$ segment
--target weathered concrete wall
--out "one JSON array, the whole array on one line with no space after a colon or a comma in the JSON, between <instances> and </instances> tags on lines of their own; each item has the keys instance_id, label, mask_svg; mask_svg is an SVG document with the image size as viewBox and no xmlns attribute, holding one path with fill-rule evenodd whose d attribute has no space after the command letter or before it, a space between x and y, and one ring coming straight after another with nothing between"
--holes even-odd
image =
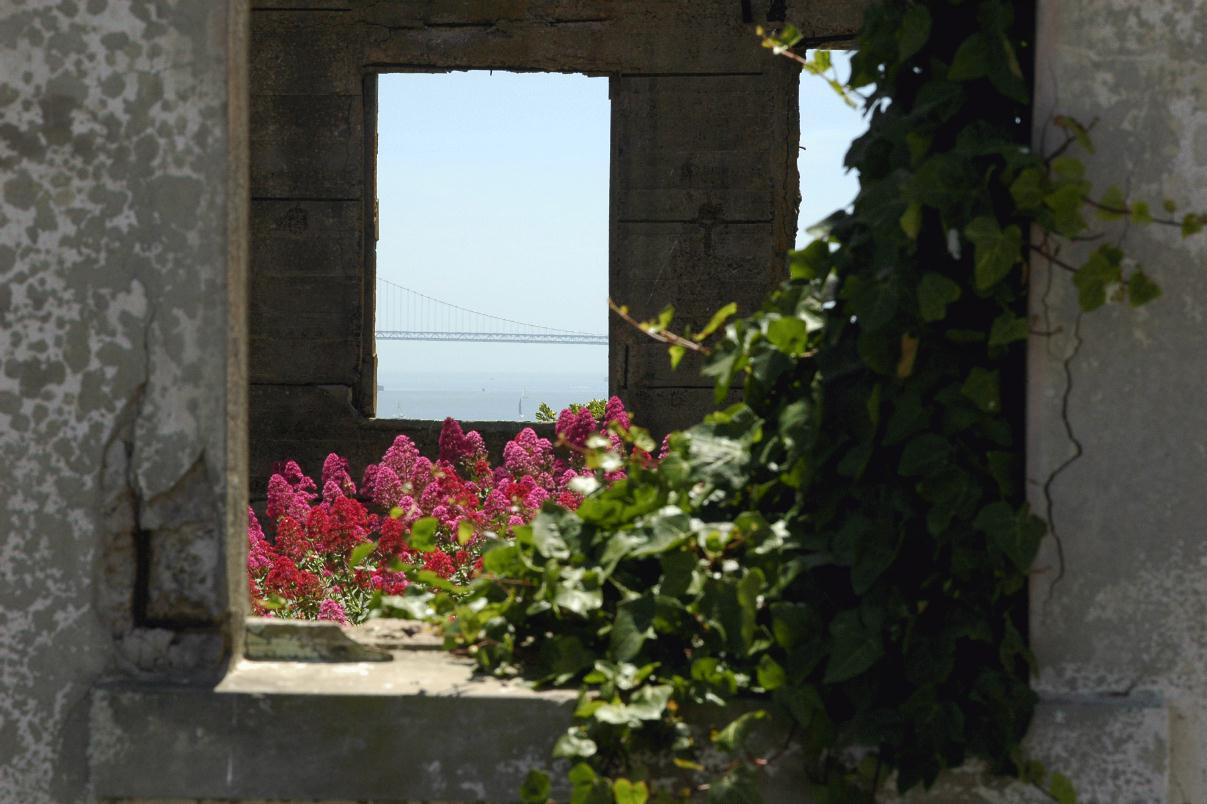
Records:
<instances>
[{"instance_id":1,"label":"weathered concrete wall","mask_svg":"<svg viewBox=\"0 0 1207 804\"><path fill-rule=\"evenodd\" d=\"M1040 662L1039 690L1049 700L1083 700L1120 714L1098 719L1096 740L1076 742L1076 718L1071 718L1063 742L1047 740L1055 765L1074 776L1084 797L1100 801L1207 802L1207 493L1207 407L1201 402L1207 366L1203 321L1207 313L1207 240L1183 240L1175 229L1133 227L1125 233L1123 245L1163 287L1163 297L1138 311L1114 306L1080 317L1067 275L1038 273L1031 304L1040 330L1060 330L1050 338L1034 337L1030 353L1028 474L1033 505L1053 523L1055 533L1045 546L1032 584L1032 640ZM1162 198L1175 198L1184 209L1207 209L1207 3L1040 0L1035 141L1051 145L1059 136L1044 124L1056 113L1099 122L1093 131L1098 153L1085 159L1098 191L1114 183L1159 209ZM1165 701L1153 728L1135 728L1136 699ZM1074 261L1086 251L1065 243L1062 257Z\"/></svg>"},{"instance_id":2,"label":"weathered concrete wall","mask_svg":"<svg viewBox=\"0 0 1207 804\"><path fill-rule=\"evenodd\" d=\"M162 0L12 0L0 6L0 489L0 802L74 801L87 797L87 715L91 688L101 677L192 677L221 671L229 606L228 559L238 562L238 549L227 550L226 533L236 532L244 497L242 314L245 203L242 92L244 10L238 0L199 3Z\"/></svg>"}]
</instances>

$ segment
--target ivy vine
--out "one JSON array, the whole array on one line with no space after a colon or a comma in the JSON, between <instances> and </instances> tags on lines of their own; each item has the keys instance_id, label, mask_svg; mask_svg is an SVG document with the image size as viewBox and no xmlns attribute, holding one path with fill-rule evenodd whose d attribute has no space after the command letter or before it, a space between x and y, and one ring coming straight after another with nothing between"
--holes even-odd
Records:
<instances>
[{"instance_id":1,"label":"ivy vine","mask_svg":"<svg viewBox=\"0 0 1207 804\"><path fill-rule=\"evenodd\" d=\"M790 257L790 277L756 313L726 322L727 309L701 334L670 335L668 315L646 327L680 356L687 347L709 352L705 372L715 379L718 402L740 387L743 401L670 438L668 455L654 467L633 459L628 478L588 497L576 513L553 507L484 554L484 572L463 595L412 595L380 601L384 616L427 616L442 624L448 645L470 654L487 673L525 673L545 683L581 689L573 724L554 752L568 761L573 803L682 800L705 792L713 801L756 801L760 769L776 761L798 763L810 780L809 801L844 803L873 800L890 777L899 791L933 783L942 771L978 757L996 772L1025 778L1062 803L1076 799L1068 780L1023 759L1019 748L1035 707L1024 594L1045 523L1024 503L1022 437L1024 343L1038 333L1025 312L1030 260L1037 257L1070 274L1084 311L1115 301L1138 306L1159 297L1159 286L1116 242L1104 239L1077 265L1066 260L1057 244L1091 237L1090 222L1168 223L1194 235L1207 220L1165 201L1159 215L1113 188L1095 196L1077 152L1093 150L1088 128L1066 117L1050 121L1063 136L1051 154L1034 153L1030 143L1030 10L1007 0L884 0L867 9L845 94L861 99L870 126L846 155L862 186L852 208L829 217L824 235ZM522 791L525 800L544 801L551 795L549 777L534 771ZM768 35L768 45L789 56L800 35L789 28ZM594 446L595 466L616 459L607 443ZM634 429L617 435L649 448L648 436ZM827 62L799 58L811 72L826 73Z\"/></svg>"}]
</instances>

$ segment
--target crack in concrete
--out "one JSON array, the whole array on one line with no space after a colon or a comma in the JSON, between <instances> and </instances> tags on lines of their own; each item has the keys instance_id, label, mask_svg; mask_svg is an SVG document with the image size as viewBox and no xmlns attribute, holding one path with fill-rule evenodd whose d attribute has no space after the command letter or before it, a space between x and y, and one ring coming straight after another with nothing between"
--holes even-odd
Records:
<instances>
[{"instance_id":1,"label":"crack in concrete","mask_svg":"<svg viewBox=\"0 0 1207 804\"><path fill-rule=\"evenodd\" d=\"M1048 475L1042 486L1045 503L1045 516L1048 526L1048 531L1056 546L1058 567L1056 575L1050 583L1044 603L1046 607L1052 600L1055 588L1065 575L1066 565L1063 543L1058 530L1054 512L1056 507L1053 492L1054 485L1059 476L1084 455L1084 447L1074 431L1069 411L1074 384L1072 365L1079 353L1084 342L1079 332L1083 315L1079 308L1070 331L1074 346L1060 362L1065 376L1065 386L1061 396L1061 407L1060 418L1068 441L1072 444L1074 452ZM1049 263L1047 273L1047 281L1042 300L1044 312L1044 327L1047 332L1052 332L1050 297L1054 273L1053 266Z\"/></svg>"}]
</instances>

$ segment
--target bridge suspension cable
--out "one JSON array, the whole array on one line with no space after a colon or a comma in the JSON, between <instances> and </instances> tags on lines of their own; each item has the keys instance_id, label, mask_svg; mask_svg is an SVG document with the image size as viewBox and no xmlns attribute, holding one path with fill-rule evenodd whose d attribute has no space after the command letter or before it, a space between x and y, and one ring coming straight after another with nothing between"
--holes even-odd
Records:
<instances>
[{"instance_id":1,"label":"bridge suspension cable","mask_svg":"<svg viewBox=\"0 0 1207 804\"><path fill-rule=\"evenodd\" d=\"M474 310L433 297L379 277L377 281L376 336L379 340L456 341L607 345L607 335L558 328L524 322Z\"/></svg>"}]
</instances>

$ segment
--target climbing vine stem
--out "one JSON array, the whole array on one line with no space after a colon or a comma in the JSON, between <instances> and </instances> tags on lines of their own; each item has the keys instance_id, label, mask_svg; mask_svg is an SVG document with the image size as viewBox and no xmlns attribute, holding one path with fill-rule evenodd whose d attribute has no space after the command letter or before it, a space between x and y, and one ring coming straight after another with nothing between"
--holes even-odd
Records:
<instances>
[{"instance_id":1,"label":"climbing vine stem","mask_svg":"<svg viewBox=\"0 0 1207 804\"><path fill-rule=\"evenodd\" d=\"M888 779L900 791L933 784L942 771L977 757L992 770L1038 785L1056 802L1076 799L1068 780L1023 757L1020 747L1037 699L1028 683L1035 662L1027 645L1025 593L1045 524L1025 503L1022 444L1024 344L1035 333L1025 306L1033 256L1067 273L1084 312L1115 302L1138 307L1159 297L1161 288L1123 249L1090 226L1160 223L1194 235L1207 219L1164 200L1161 216L1113 187L1095 194L1079 155L1092 152L1091 128L1067 117L1052 118L1063 140L1047 155L1030 149L1031 9L1006 0L883 0L867 8L848 81L833 76L827 55L799 56L800 33L789 27L760 34L769 46L862 104L870 125L845 156L861 183L854 205L827 218L824 235L789 257L787 279L758 309L738 319L728 307L702 332L671 334L672 309L642 326L680 357L688 348L702 353L719 402L740 390L742 401L671 437L660 463L629 446L650 442L641 432L615 428L615 441L591 448L627 456L627 478L587 497L575 513L552 506L483 555L484 573L465 594L381 602L381 614L413 613L422 601L450 644L470 653L486 673L525 673L545 684L578 686L573 722L553 751L568 762L571 801L631 803L704 796L716 801L756 801L763 768L790 761L808 783L810 801L844 803L873 800ZM529 801L548 799L551 780L534 771L521 794ZM1053 244L1075 240L1085 259L1070 260Z\"/></svg>"}]
</instances>

